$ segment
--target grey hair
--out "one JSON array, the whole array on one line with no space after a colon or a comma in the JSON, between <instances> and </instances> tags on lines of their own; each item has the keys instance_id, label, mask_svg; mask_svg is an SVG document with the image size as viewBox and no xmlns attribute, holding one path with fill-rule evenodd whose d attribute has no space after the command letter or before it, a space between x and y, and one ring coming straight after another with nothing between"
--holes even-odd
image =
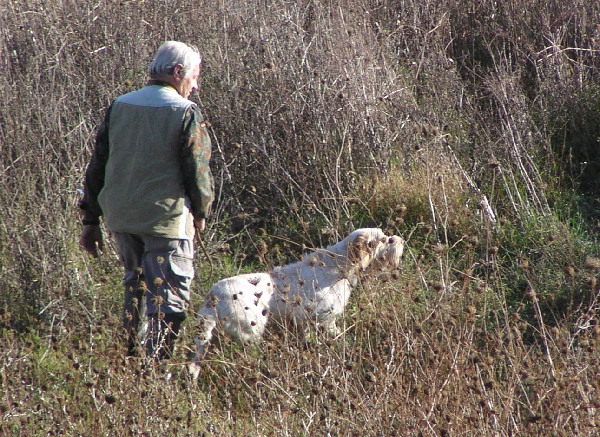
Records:
<instances>
[{"instance_id":1,"label":"grey hair","mask_svg":"<svg viewBox=\"0 0 600 437\"><path fill-rule=\"evenodd\" d=\"M167 41L159 47L153 60L148 67L148 72L151 79L157 79L173 75L175 67L179 64L183 65L182 72L186 78L194 67L201 63L201 57L197 48L191 45L176 41Z\"/></svg>"}]
</instances>

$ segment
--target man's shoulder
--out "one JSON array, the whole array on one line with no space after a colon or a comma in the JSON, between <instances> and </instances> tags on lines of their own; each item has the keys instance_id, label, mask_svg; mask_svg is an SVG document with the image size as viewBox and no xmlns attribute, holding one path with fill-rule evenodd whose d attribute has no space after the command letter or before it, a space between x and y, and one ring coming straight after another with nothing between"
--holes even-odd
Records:
<instances>
[{"instance_id":1,"label":"man's shoulder","mask_svg":"<svg viewBox=\"0 0 600 437\"><path fill-rule=\"evenodd\" d=\"M195 103L181 96L171 87L156 85L148 85L138 90L119 96L115 101L116 104L121 103L139 106L160 107L177 107L182 109L186 109L195 106Z\"/></svg>"}]
</instances>

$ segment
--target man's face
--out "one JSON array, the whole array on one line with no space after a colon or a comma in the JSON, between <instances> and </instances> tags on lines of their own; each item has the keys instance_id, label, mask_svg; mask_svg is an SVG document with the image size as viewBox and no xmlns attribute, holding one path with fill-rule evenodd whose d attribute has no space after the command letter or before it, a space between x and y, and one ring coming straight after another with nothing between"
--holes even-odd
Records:
<instances>
[{"instance_id":1,"label":"man's face","mask_svg":"<svg viewBox=\"0 0 600 437\"><path fill-rule=\"evenodd\" d=\"M192 92L198 88L198 80L200 72L200 66L196 65L189 74L185 77L180 79L177 89L178 93L183 97L187 99Z\"/></svg>"}]
</instances>

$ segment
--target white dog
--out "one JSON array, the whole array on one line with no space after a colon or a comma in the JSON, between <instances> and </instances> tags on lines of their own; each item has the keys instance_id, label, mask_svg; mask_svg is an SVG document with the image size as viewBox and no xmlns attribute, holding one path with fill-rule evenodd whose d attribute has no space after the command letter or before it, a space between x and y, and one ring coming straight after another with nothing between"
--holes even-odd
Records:
<instances>
[{"instance_id":1,"label":"white dog","mask_svg":"<svg viewBox=\"0 0 600 437\"><path fill-rule=\"evenodd\" d=\"M325 328L330 335L337 335L339 331L335 319L343 313L349 299L352 287L356 285L360 272L398 267L404 248L404 240L398 236L387 237L378 227L355 230L347 238L325 249L319 249L304 256L301 261L275 269L269 273L243 274L218 281L211 289L198 315L198 335L196 339L196 355L189 369L193 377L197 377L200 369L198 361L204 357L214 329L218 322L230 336L242 343L254 343L260 340L270 317L289 320L299 326L309 321Z\"/></svg>"}]
</instances>

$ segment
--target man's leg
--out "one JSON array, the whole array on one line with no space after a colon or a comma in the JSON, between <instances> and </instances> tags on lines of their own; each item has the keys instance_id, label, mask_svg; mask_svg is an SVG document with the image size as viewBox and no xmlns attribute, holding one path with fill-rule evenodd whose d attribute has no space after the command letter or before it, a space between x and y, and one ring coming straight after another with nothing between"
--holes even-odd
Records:
<instances>
[{"instance_id":1,"label":"man's leg","mask_svg":"<svg viewBox=\"0 0 600 437\"><path fill-rule=\"evenodd\" d=\"M140 331L145 323L145 307L146 305L145 296L147 289L144 279L142 267L142 259L144 251L144 243L140 237L132 234L122 233L116 233L114 234L121 257L124 264L125 273L123 281L123 285L125 289L123 314L122 318L127 340L128 348L128 355L137 355L141 344L140 339Z\"/></svg>"},{"instance_id":2,"label":"man's leg","mask_svg":"<svg viewBox=\"0 0 600 437\"><path fill-rule=\"evenodd\" d=\"M193 261L193 244L191 240L181 240L144 236L145 250L142 262L144 274L147 282L148 290L146 297L146 313L148 317L148 327L149 333L146 351L148 355L157 359L170 358L173 354L173 348L190 302L190 289L192 280L194 276Z\"/></svg>"}]
</instances>

